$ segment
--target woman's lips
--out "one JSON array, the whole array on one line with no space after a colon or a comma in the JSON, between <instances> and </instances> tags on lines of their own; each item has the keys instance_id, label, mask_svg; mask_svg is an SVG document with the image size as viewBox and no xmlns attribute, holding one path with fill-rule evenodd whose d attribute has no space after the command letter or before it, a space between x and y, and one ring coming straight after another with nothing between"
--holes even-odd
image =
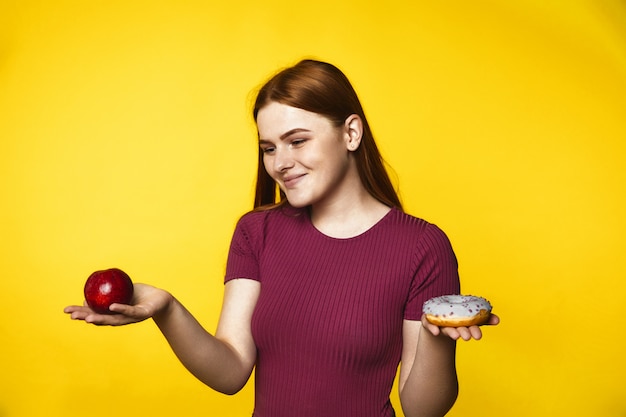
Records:
<instances>
[{"instance_id":1,"label":"woman's lips","mask_svg":"<svg viewBox=\"0 0 626 417\"><path fill-rule=\"evenodd\" d=\"M283 178L283 183L286 188L292 188L296 186L305 176L307 174L299 174L297 175L290 175Z\"/></svg>"}]
</instances>

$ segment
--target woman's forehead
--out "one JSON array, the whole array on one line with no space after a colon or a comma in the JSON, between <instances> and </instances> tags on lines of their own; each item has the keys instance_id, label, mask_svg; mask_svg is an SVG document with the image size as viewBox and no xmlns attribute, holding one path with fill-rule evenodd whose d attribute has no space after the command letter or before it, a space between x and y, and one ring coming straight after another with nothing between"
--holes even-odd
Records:
<instances>
[{"instance_id":1,"label":"woman's forehead","mask_svg":"<svg viewBox=\"0 0 626 417\"><path fill-rule=\"evenodd\" d=\"M295 130L306 130L311 131L325 128L330 125L330 121L324 116L295 107L276 102L272 102L259 110L257 118L257 126L260 138L265 139L278 139Z\"/></svg>"}]
</instances>

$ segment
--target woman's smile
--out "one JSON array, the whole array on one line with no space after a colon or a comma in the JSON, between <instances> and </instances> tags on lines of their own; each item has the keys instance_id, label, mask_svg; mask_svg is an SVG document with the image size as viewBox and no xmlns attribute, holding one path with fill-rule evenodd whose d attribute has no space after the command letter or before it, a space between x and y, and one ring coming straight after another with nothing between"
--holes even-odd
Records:
<instances>
[{"instance_id":1,"label":"woman's smile","mask_svg":"<svg viewBox=\"0 0 626 417\"><path fill-rule=\"evenodd\" d=\"M282 182L284 185L285 189L290 189L294 188L299 184L300 184L307 174L299 174L295 175L287 175L283 177L282 178Z\"/></svg>"},{"instance_id":2,"label":"woman's smile","mask_svg":"<svg viewBox=\"0 0 626 417\"><path fill-rule=\"evenodd\" d=\"M321 203L333 203L338 196L346 195L341 191L359 175L351 162L348 146L349 137L344 125L336 126L324 116L272 101L258 112L257 125L259 133L259 145L263 153L263 161L266 171L282 189L291 205L301 207Z\"/></svg>"}]
</instances>

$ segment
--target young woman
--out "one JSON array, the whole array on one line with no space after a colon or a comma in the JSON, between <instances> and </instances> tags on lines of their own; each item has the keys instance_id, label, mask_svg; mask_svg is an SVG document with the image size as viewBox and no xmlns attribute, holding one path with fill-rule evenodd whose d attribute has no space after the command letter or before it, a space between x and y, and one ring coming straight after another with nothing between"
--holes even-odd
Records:
<instances>
[{"instance_id":1,"label":"young woman","mask_svg":"<svg viewBox=\"0 0 626 417\"><path fill-rule=\"evenodd\" d=\"M481 339L481 328L438 328L421 317L422 304L431 297L460 292L456 258L446 235L438 227L404 213L397 195L389 179L357 95L343 72L328 63L306 60L271 77L258 94L253 113L258 128L259 160L255 209L241 217L235 230L228 258L222 310L215 335L209 334L168 291L137 283L132 305L112 304L113 315L98 315L85 306L71 306L64 309L73 318L99 325L123 325L152 318L186 368L211 388L231 395L245 385L255 367L255 417L387 417L395 415L389 397L398 367L401 405L406 417L445 415L455 401L458 389L455 361L455 340ZM493 315L489 324L498 324L498 317Z\"/></svg>"}]
</instances>

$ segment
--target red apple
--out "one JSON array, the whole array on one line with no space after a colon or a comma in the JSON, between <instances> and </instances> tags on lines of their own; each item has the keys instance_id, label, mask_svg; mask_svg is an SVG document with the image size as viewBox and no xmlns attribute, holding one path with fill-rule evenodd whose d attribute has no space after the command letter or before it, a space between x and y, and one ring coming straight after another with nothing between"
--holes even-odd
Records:
<instances>
[{"instance_id":1,"label":"red apple","mask_svg":"<svg viewBox=\"0 0 626 417\"><path fill-rule=\"evenodd\" d=\"M114 314L109 309L110 305L114 303L129 304L132 299L134 286L131 279L124 271L115 268L92 272L85 284L84 291L85 298L88 305L91 309L98 313L105 314Z\"/></svg>"}]
</instances>

